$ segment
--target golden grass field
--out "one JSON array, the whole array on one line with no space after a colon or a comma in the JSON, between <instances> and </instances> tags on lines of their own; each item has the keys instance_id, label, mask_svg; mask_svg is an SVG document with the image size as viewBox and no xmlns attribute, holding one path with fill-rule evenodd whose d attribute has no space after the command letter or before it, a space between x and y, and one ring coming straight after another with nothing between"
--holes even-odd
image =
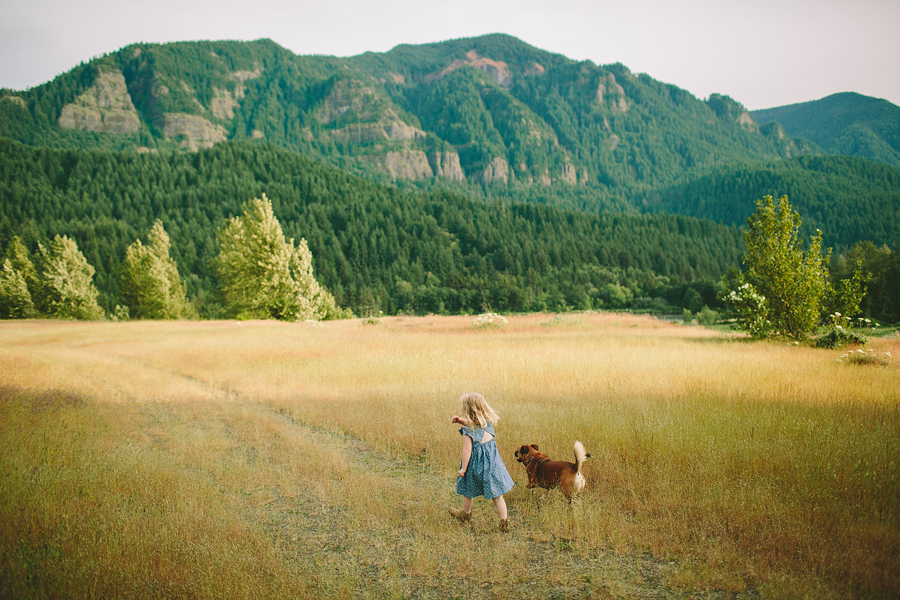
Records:
<instances>
[{"instance_id":1,"label":"golden grass field","mask_svg":"<svg viewBox=\"0 0 900 600\"><path fill-rule=\"evenodd\" d=\"M836 363L841 352L777 343L753 343L734 335L624 314L512 315L503 330L475 331L471 317L391 317L370 325L361 320L296 325L276 322L0 322L0 598L380 598L384 597L585 598L895 598L900 597L900 360L883 367ZM454 488L462 441L450 419L463 391L481 391L501 416L496 441L517 486L507 496L512 532L500 535L492 503L477 499L471 526L452 522L445 509L461 504ZM570 460L576 438L593 454L584 467L589 484L571 507L557 491L527 490L525 472L512 453L522 443L536 443L552 458ZM872 339L872 350L900 357L900 336Z\"/></svg>"}]
</instances>

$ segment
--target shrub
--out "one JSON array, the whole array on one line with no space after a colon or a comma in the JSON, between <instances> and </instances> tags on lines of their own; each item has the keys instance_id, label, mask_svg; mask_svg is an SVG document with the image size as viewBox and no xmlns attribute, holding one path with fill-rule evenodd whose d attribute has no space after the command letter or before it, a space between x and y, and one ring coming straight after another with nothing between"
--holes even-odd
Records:
<instances>
[{"instance_id":1,"label":"shrub","mask_svg":"<svg viewBox=\"0 0 900 600\"><path fill-rule=\"evenodd\" d=\"M697 316L698 323L702 325L708 326L714 324L720 320L720 315L716 310L711 309L707 306L704 306Z\"/></svg>"},{"instance_id":2,"label":"shrub","mask_svg":"<svg viewBox=\"0 0 900 600\"><path fill-rule=\"evenodd\" d=\"M756 288L750 283L745 283L736 289L732 291L724 298L726 305L736 318L736 327L747 332L754 338L765 338L773 333L773 326L769 318L769 309L765 297L757 292Z\"/></svg>"},{"instance_id":3,"label":"shrub","mask_svg":"<svg viewBox=\"0 0 900 600\"><path fill-rule=\"evenodd\" d=\"M889 351L880 356L871 349L863 350L862 348L857 350L848 352L842 355L836 362L854 365L861 365L885 366L889 365L892 357Z\"/></svg>"},{"instance_id":4,"label":"shrub","mask_svg":"<svg viewBox=\"0 0 900 600\"><path fill-rule=\"evenodd\" d=\"M838 311L828 316L830 322L828 331L816 340L814 346L818 348L837 349L849 345L862 345L867 343L869 338L862 332L858 331L854 331L851 319ZM871 324L871 320L860 318L858 322Z\"/></svg>"},{"instance_id":5,"label":"shrub","mask_svg":"<svg viewBox=\"0 0 900 600\"><path fill-rule=\"evenodd\" d=\"M496 313L488 312L480 315L472 321L472 326L477 329L483 330L492 329L500 329L509 323L506 318Z\"/></svg>"}]
</instances>

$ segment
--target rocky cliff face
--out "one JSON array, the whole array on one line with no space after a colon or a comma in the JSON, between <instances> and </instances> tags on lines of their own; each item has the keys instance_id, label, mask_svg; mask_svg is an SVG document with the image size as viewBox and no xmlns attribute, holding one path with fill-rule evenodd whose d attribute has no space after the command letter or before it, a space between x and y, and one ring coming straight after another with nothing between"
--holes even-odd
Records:
<instances>
[{"instance_id":1,"label":"rocky cliff face","mask_svg":"<svg viewBox=\"0 0 900 600\"><path fill-rule=\"evenodd\" d=\"M217 143L226 140L226 130L220 125L216 125L201 116L179 113L164 113L161 128L166 138L179 141L183 147L195 150L201 147L210 147Z\"/></svg>"},{"instance_id":2,"label":"rocky cliff face","mask_svg":"<svg viewBox=\"0 0 900 600\"><path fill-rule=\"evenodd\" d=\"M507 89L511 84L513 76L508 67L507 63L480 56L477 51L473 49L467 53L466 60L458 59L452 61L450 65L440 71L425 76L424 80L426 84L431 83L440 79L466 65L474 67L486 73L500 86ZM534 74L543 74L543 68L535 62L535 67L540 70L536 73L528 72Z\"/></svg>"},{"instance_id":3,"label":"rocky cliff face","mask_svg":"<svg viewBox=\"0 0 900 600\"><path fill-rule=\"evenodd\" d=\"M390 151L380 157L374 156L371 160L394 178L399 178L413 180L419 180L433 177L434 173L424 152L420 150L403 150L401 151Z\"/></svg>"},{"instance_id":4,"label":"rocky cliff face","mask_svg":"<svg viewBox=\"0 0 900 600\"><path fill-rule=\"evenodd\" d=\"M129 94L124 76L120 71L112 72L101 71L90 89L76 98L75 101L63 107L58 123L60 127L73 130L122 134L136 132L140 127L140 119Z\"/></svg>"},{"instance_id":5,"label":"rocky cliff face","mask_svg":"<svg viewBox=\"0 0 900 600\"><path fill-rule=\"evenodd\" d=\"M232 73L231 77L236 83L234 90L221 89L215 88L215 95L211 101L209 109L213 116L220 119L229 120L234 118L234 109L238 107L245 96L246 90L246 81L259 77L262 69L258 68L254 71L242 70L238 70Z\"/></svg>"},{"instance_id":6,"label":"rocky cliff face","mask_svg":"<svg viewBox=\"0 0 900 600\"><path fill-rule=\"evenodd\" d=\"M508 162L503 157L495 157L482 173L482 179L486 184L495 183L499 183L508 184L510 176L510 171Z\"/></svg>"},{"instance_id":7,"label":"rocky cliff face","mask_svg":"<svg viewBox=\"0 0 900 600\"><path fill-rule=\"evenodd\" d=\"M461 166L458 153L454 152L435 152L428 157L429 163L435 176L445 178L454 181L462 182L466 180L465 174Z\"/></svg>"},{"instance_id":8,"label":"rocky cliff face","mask_svg":"<svg viewBox=\"0 0 900 600\"><path fill-rule=\"evenodd\" d=\"M389 100L372 88L352 79L336 83L317 111L318 120L324 125L336 126L331 132L331 136L337 140L361 143L369 143L381 141L417 141L425 138L425 132L406 123L400 118Z\"/></svg>"},{"instance_id":9,"label":"rocky cliff face","mask_svg":"<svg viewBox=\"0 0 900 600\"><path fill-rule=\"evenodd\" d=\"M598 85L596 93L596 100L598 104L602 104L607 103L613 111L623 113L628 110L628 103L624 89L616 80L612 73L608 73L605 79L601 79Z\"/></svg>"}]
</instances>

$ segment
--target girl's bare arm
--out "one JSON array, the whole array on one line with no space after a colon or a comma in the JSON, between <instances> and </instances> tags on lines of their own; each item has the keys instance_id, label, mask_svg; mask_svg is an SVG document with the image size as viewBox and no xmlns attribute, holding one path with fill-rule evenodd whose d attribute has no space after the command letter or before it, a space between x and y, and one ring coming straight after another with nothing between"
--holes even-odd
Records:
<instances>
[{"instance_id":1,"label":"girl's bare arm","mask_svg":"<svg viewBox=\"0 0 900 600\"><path fill-rule=\"evenodd\" d=\"M464 426L469 426L470 422L467 418L454 415L451 420L451 423L458 423L463 425Z\"/></svg>"},{"instance_id":2,"label":"girl's bare arm","mask_svg":"<svg viewBox=\"0 0 900 600\"><path fill-rule=\"evenodd\" d=\"M459 477L464 477L472 454L472 439L467 435L463 435L463 445L461 461L461 467L458 473Z\"/></svg>"}]
</instances>

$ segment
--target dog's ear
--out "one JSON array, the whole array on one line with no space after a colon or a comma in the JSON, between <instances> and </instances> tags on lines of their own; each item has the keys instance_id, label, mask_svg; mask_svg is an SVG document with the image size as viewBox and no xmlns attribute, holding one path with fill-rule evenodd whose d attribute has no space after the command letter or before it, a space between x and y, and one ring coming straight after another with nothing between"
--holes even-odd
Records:
<instances>
[{"instance_id":1,"label":"dog's ear","mask_svg":"<svg viewBox=\"0 0 900 600\"><path fill-rule=\"evenodd\" d=\"M539 448L537 444L532 444L531 447L532 448L536 451L539 451Z\"/></svg>"}]
</instances>

